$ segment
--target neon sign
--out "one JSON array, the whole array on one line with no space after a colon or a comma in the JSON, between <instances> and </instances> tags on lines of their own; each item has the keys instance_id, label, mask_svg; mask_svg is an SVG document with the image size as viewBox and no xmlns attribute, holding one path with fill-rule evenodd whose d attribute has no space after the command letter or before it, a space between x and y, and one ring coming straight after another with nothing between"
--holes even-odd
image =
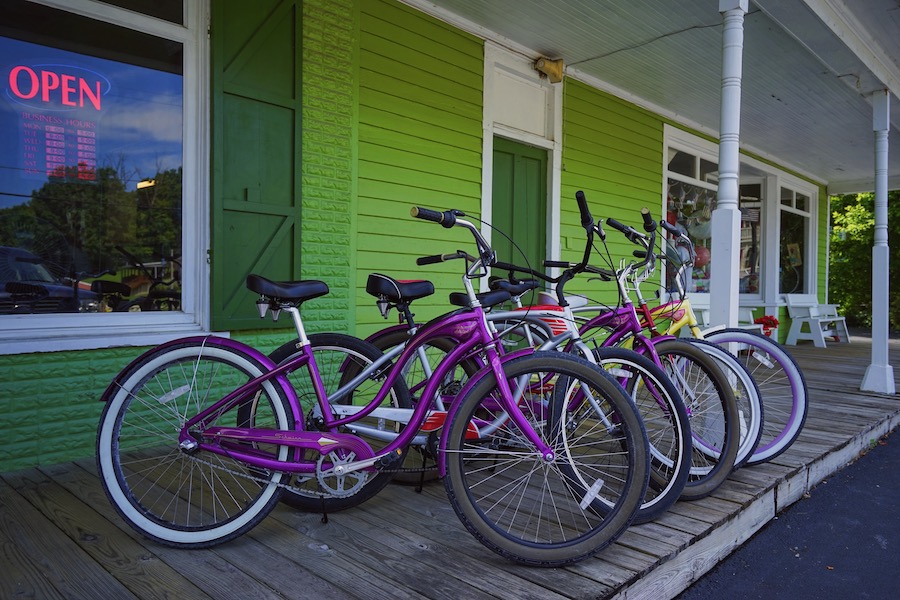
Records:
<instances>
[{"instance_id":1,"label":"neon sign","mask_svg":"<svg viewBox=\"0 0 900 600\"><path fill-rule=\"evenodd\" d=\"M98 124L104 107L103 98L111 89L110 81L103 75L93 70L72 64L42 63L21 61L11 66L7 79L6 95L13 102L25 108L19 111L22 150L19 161L22 174L29 178L58 177L73 177L85 181L96 180Z\"/></svg>"},{"instance_id":2,"label":"neon sign","mask_svg":"<svg viewBox=\"0 0 900 600\"><path fill-rule=\"evenodd\" d=\"M105 77L93 71L72 65L18 65L9 70L7 93L12 100L32 108L44 110L70 110L90 108L100 112L102 97L110 91L110 83Z\"/></svg>"}]
</instances>

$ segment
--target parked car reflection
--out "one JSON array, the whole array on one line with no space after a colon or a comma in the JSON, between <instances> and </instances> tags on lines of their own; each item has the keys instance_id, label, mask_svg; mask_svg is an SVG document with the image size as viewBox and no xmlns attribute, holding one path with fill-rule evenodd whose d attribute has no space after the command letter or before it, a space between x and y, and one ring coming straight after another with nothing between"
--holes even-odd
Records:
<instances>
[{"instance_id":1,"label":"parked car reflection","mask_svg":"<svg viewBox=\"0 0 900 600\"><path fill-rule=\"evenodd\" d=\"M85 288L76 281L56 277L42 259L34 254L20 248L0 246L0 314L95 312L99 309L99 295Z\"/></svg>"}]
</instances>

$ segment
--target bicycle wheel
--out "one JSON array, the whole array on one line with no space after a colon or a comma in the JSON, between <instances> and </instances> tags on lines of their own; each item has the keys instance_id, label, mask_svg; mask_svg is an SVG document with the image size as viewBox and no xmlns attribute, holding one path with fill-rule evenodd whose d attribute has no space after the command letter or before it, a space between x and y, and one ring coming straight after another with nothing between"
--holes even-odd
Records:
<instances>
[{"instance_id":1,"label":"bicycle wheel","mask_svg":"<svg viewBox=\"0 0 900 600\"><path fill-rule=\"evenodd\" d=\"M808 391L804 376L793 357L779 344L766 336L743 329L723 329L705 335L706 339L717 344L727 344L731 350L748 369L759 387L765 411L765 419L762 435L756 450L747 462L749 466L771 460L789 448L799 435L805 423L808 410Z\"/></svg>"},{"instance_id":2,"label":"bicycle wheel","mask_svg":"<svg viewBox=\"0 0 900 600\"><path fill-rule=\"evenodd\" d=\"M421 346L415 358L407 362L402 369L402 374L409 390L413 404L419 402L424 389L437 365L459 344L450 338L436 338ZM428 444L410 446L403 463L401 472L394 472L393 481L400 484L419 485L439 479L436 460L437 433L433 433L428 436ZM436 407L443 409L453 401L469 377L478 372L482 366L480 362L473 358L467 358L448 373L438 389L438 397L427 401L434 402ZM386 352L395 347L406 343L410 338L408 330L395 329L381 335L377 334L367 339L382 352Z\"/></svg>"},{"instance_id":3,"label":"bicycle wheel","mask_svg":"<svg viewBox=\"0 0 900 600\"><path fill-rule=\"evenodd\" d=\"M661 360L664 370L678 390L687 407L692 435L692 465L688 481L682 493L683 499L698 499L708 496L722 484L733 470L738 449L740 434L737 404L727 378L713 359L700 349L686 342L671 339L653 343Z\"/></svg>"},{"instance_id":4,"label":"bicycle wheel","mask_svg":"<svg viewBox=\"0 0 900 600\"><path fill-rule=\"evenodd\" d=\"M758 386L746 366L725 348L707 341L686 337L683 341L694 344L715 359L725 375L737 402L740 433L740 443L735 463L735 469L746 464L756 449L761 438L764 423L765 413L763 404Z\"/></svg>"},{"instance_id":5,"label":"bicycle wheel","mask_svg":"<svg viewBox=\"0 0 900 600\"><path fill-rule=\"evenodd\" d=\"M282 500L292 507L307 511L335 512L355 506L373 497L389 483L393 475L388 468L381 471L358 470L341 476L332 474L296 475L293 482L284 492ZM369 343L349 335L334 333L322 333L309 336L320 378L329 397L340 388L351 381L367 367L382 357L382 353ZM394 439L402 428L400 423L369 415L339 430L360 436L376 453ZM305 368L288 373L288 378L296 393L306 416L306 429L327 431L310 377ZM384 381L384 368L370 376L338 402L343 405L367 405L381 389ZM412 406L405 383L399 378L392 387L382 406L408 409ZM290 342L273 351L269 356L276 364L282 364L294 357L298 351L295 342ZM349 457L328 455L328 461L334 465L348 461Z\"/></svg>"},{"instance_id":6,"label":"bicycle wheel","mask_svg":"<svg viewBox=\"0 0 900 600\"><path fill-rule=\"evenodd\" d=\"M581 358L557 352L539 352L507 361L503 368L523 415L534 431L554 453L554 458L546 461L513 418L498 410L499 388L494 374L486 373L455 406L447 433L445 453L446 467L445 485L451 505L466 528L485 546L508 559L525 565L554 567L569 564L597 553L617 538L632 521L647 487L649 471L646 433L635 406L609 375ZM598 412L577 420L566 408L574 394L589 394Z\"/></svg>"},{"instance_id":7,"label":"bicycle wheel","mask_svg":"<svg viewBox=\"0 0 900 600\"><path fill-rule=\"evenodd\" d=\"M650 360L632 351L618 348L599 348L594 350L596 361L621 384L637 407L648 435L651 466L649 486L633 522L644 523L656 519L678 500L687 482L691 464L692 441L686 408L677 390L663 371Z\"/></svg>"},{"instance_id":8,"label":"bicycle wheel","mask_svg":"<svg viewBox=\"0 0 900 600\"><path fill-rule=\"evenodd\" d=\"M107 391L97 437L97 464L101 482L113 506L130 526L162 544L183 547L206 547L235 538L259 523L277 503L285 474L258 468L220 454L189 449L179 444L179 434L186 420L221 397L268 370L249 354L234 347L233 343L212 338L186 340L150 351L128 366ZM238 417L236 408L207 419L205 426L249 426L273 429L293 429L293 417L283 390L271 380L248 392L243 404L254 405L252 422ZM287 460L290 448L281 445L253 443L254 453L262 458Z\"/></svg>"}]
</instances>

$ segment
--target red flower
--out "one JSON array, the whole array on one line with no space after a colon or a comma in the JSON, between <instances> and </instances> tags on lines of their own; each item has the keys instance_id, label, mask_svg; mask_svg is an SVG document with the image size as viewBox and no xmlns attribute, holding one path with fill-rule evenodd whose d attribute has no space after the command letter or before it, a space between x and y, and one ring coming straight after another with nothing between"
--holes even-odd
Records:
<instances>
[{"instance_id":1,"label":"red flower","mask_svg":"<svg viewBox=\"0 0 900 600\"><path fill-rule=\"evenodd\" d=\"M773 316L769 315L765 315L755 319L754 322L755 324L759 324L766 328L773 328L778 327L779 321Z\"/></svg>"}]
</instances>

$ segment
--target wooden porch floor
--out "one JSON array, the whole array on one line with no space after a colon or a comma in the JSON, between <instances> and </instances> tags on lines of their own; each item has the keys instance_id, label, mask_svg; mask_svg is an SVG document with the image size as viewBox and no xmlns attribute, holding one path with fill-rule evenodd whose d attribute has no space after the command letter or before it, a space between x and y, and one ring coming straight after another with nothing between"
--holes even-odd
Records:
<instances>
[{"instance_id":1,"label":"wooden porch floor","mask_svg":"<svg viewBox=\"0 0 900 600\"><path fill-rule=\"evenodd\" d=\"M176 551L144 540L121 522L105 498L90 460L3 474L0 478L0 598L321 598L541 598L673 598L822 479L854 459L874 441L900 424L900 397L858 392L858 387L870 359L870 341L856 336L851 344L818 349L808 345L788 348L803 365L812 399L808 421L798 442L772 463L738 470L714 496L697 502L681 502L656 522L630 528L618 542L597 557L565 569L538 569L515 566L488 552L465 531L447 503L442 485L434 482L418 495L412 487L393 485L362 507L331 515L326 525L319 515L300 513L281 506L248 535L212 550ZM890 341L895 376L900 375L900 340Z\"/></svg>"}]
</instances>

